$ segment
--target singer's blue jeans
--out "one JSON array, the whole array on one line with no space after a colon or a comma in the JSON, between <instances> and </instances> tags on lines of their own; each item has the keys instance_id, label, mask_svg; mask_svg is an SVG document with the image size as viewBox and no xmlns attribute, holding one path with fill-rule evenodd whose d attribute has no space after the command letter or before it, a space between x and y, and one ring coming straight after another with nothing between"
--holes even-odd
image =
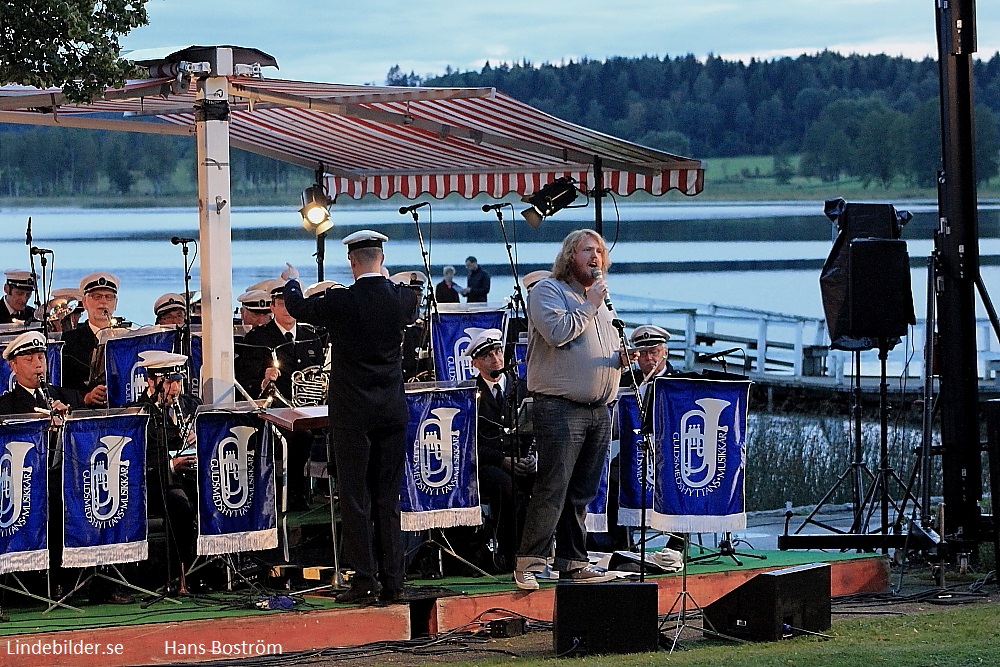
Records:
<instances>
[{"instance_id":1,"label":"singer's blue jeans","mask_svg":"<svg viewBox=\"0 0 1000 667\"><path fill-rule=\"evenodd\" d=\"M556 539L554 568L560 571L570 571L588 565L585 527L586 507L595 497L608 451L611 430L609 411L606 405L589 406L557 397L535 394L533 404L533 426L538 457L538 469L527 512L526 522L517 558L517 570L539 571L543 568L550 553L553 533Z\"/></svg>"}]
</instances>

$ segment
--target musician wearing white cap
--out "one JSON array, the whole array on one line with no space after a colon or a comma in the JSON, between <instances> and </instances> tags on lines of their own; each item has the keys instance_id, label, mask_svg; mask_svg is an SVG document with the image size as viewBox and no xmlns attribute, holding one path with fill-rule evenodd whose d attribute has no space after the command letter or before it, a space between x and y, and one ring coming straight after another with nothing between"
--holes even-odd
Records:
<instances>
[{"instance_id":1,"label":"musician wearing white cap","mask_svg":"<svg viewBox=\"0 0 1000 667\"><path fill-rule=\"evenodd\" d=\"M344 560L356 571L350 589L338 595L337 602L370 603L379 595L383 601L394 602L402 599L404 570L399 498L405 458L405 431L409 416L404 390L401 360L403 328L415 320L419 298L416 291L394 284L382 275L384 234L364 229L343 238L355 283L345 289L331 289L305 300L302 294L297 271L289 265L285 272L285 304L296 318L327 328L331 338L331 381L329 393L329 415L343 518Z\"/></svg>"},{"instance_id":2,"label":"musician wearing white cap","mask_svg":"<svg viewBox=\"0 0 1000 667\"><path fill-rule=\"evenodd\" d=\"M636 359L637 370L634 374L635 381L640 390L640 395L645 396L647 387L651 385L655 378L672 374L674 370L668 359L668 342L671 335L664 329L654 325L640 325L631 333L630 340L632 352ZM631 380L623 373L622 386L631 387Z\"/></svg>"},{"instance_id":3,"label":"musician wearing white cap","mask_svg":"<svg viewBox=\"0 0 1000 667\"><path fill-rule=\"evenodd\" d=\"M272 318L265 323L248 331L236 348L235 373L237 381L255 399L274 397L277 405L282 405L282 401L294 402L293 377L295 373L322 366L325 361L326 344L323 336L310 324L298 322L285 307L284 292L284 281L276 278L267 285ZM288 443L288 508L293 511L308 510L309 494L305 469L313 437L304 432L285 432L285 438Z\"/></svg>"},{"instance_id":4,"label":"musician wearing white cap","mask_svg":"<svg viewBox=\"0 0 1000 667\"><path fill-rule=\"evenodd\" d=\"M6 279L3 287L4 293L3 302L0 308L0 324L8 324L17 321L27 322L34 319L34 313L27 305L28 301L35 290L35 280L29 271L11 269L4 272Z\"/></svg>"},{"instance_id":5,"label":"musician wearing white cap","mask_svg":"<svg viewBox=\"0 0 1000 667\"><path fill-rule=\"evenodd\" d=\"M531 448L532 438L529 434L516 437L506 431L515 425L517 408L527 396L527 386L510 372L501 372L504 367L503 333L498 329L486 329L475 336L465 351L477 373L477 444L480 489L483 500L489 504L494 521L498 545L497 554L501 560L493 564L509 572L521 533L514 528L521 522L537 466L537 461ZM515 482L519 498L516 504L520 516L514 517Z\"/></svg>"},{"instance_id":6,"label":"musician wearing white cap","mask_svg":"<svg viewBox=\"0 0 1000 667\"><path fill-rule=\"evenodd\" d=\"M162 326L174 326L183 325L185 321L186 306L184 296L177 293L166 293L158 298L154 303L153 309L155 317L155 324Z\"/></svg>"},{"instance_id":7,"label":"musician wearing white cap","mask_svg":"<svg viewBox=\"0 0 1000 667\"><path fill-rule=\"evenodd\" d=\"M63 382L64 386L91 394L103 405L107 404L106 387L102 381L103 374L96 369L98 342L97 332L114 325L112 317L117 305L117 299L120 282L115 275L105 272L94 272L83 277L80 282L80 290L82 294L82 304L87 314L87 320L73 329L62 334L63 346Z\"/></svg>"},{"instance_id":8,"label":"musician wearing white cap","mask_svg":"<svg viewBox=\"0 0 1000 667\"><path fill-rule=\"evenodd\" d=\"M254 327L266 324L272 319L270 292L259 289L253 289L249 289L237 297L240 307L239 311L242 324L246 326Z\"/></svg>"},{"instance_id":9,"label":"musician wearing white cap","mask_svg":"<svg viewBox=\"0 0 1000 667\"><path fill-rule=\"evenodd\" d=\"M148 508L152 514L164 516L169 523L169 533L175 542L167 546L176 550L171 562L180 567L169 575L175 577L194 561L196 540L196 483L194 473L196 459L195 448L194 416L201 400L181 392L186 374L187 356L159 350L140 352L139 366L146 371L146 389L137 401L131 405L142 407L150 416L147 428L146 468Z\"/></svg>"}]
</instances>

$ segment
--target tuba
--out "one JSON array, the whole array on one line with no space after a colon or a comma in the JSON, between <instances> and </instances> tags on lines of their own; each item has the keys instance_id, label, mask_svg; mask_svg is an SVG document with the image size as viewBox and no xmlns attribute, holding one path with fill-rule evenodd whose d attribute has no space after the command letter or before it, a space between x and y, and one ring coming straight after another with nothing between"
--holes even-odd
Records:
<instances>
[{"instance_id":1,"label":"tuba","mask_svg":"<svg viewBox=\"0 0 1000 667\"><path fill-rule=\"evenodd\" d=\"M711 483L717 473L719 442L728 431L728 426L720 426L720 418L723 410L731 404L729 401L713 398L705 398L694 401L701 408L688 411L682 416L680 424L680 473L683 483L690 488L702 488Z\"/></svg>"}]
</instances>

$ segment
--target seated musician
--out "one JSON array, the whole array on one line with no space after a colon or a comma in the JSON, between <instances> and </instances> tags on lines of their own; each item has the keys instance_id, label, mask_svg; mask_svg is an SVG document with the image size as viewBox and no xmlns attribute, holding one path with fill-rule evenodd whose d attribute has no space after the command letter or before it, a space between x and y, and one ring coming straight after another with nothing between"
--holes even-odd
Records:
<instances>
[{"instance_id":1,"label":"seated musician","mask_svg":"<svg viewBox=\"0 0 1000 667\"><path fill-rule=\"evenodd\" d=\"M79 392L43 383L47 375L46 339L40 332L30 331L20 335L9 343L3 353L3 357L9 365L13 376L12 389L0 397L0 415L28 414L37 410L50 412L54 426L60 426L63 418L70 410L84 408L84 398ZM48 450L49 515L48 530L48 540L50 567L55 579L58 596L60 588L68 592L72 587L73 576L59 567L63 545L62 524L63 507L61 490L62 480L62 456L60 441L56 432L52 430Z\"/></svg>"},{"instance_id":2,"label":"seated musician","mask_svg":"<svg viewBox=\"0 0 1000 667\"><path fill-rule=\"evenodd\" d=\"M293 376L298 371L306 371L322 366L325 359L326 342L316 329L307 323L298 323L288 312L284 304L284 280L274 279L269 288L271 320L248 331L237 348L235 371L237 381L255 399L273 398L272 404L277 408L294 401ZM295 511L308 509L309 500L305 471L313 440L312 436L305 432L282 432L288 444L288 509Z\"/></svg>"},{"instance_id":3,"label":"seated musician","mask_svg":"<svg viewBox=\"0 0 1000 667\"><path fill-rule=\"evenodd\" d=\"M194 561L197 530L196 519L197 487L194 473L196 461L193 421L200 399L181 392L186 372L187 356L164 351L152 350L140 353L139 366L146 370L146 389L137 401L130 405L142 407L150 416L147 429L146 466L148 511L153 515L164 516L169 523L169 532L174 542L167 547L174 550L169 561L175 569L168 574L173 579Z\"/></svg>"},{"instance_id":4,"label":"seated musician","mask_svg":"<svg viewBox=\"0 0 1000 667\"><path fill-rule=\"evenodd\" d=\"M80 290L82 294L82 304L87 314L87 320L62 334L63 345L63 386L86 393L92 404L107 405L107 393L102 372L98 371L98 332L114 325L113 314L117 306L119 279L111 273L95 272L83 277L80 283Z\"/></svg>"},{"instance_id":5,"label":"seated musician","mask_svg":"<svg viewBox=\"0 0 1000 667\"><path fill-rule=\"evenodd\" d=\"M537 460L531 448L532 437L528 435L513 436L505 432L514 422L517 409L528 394L525 382L517 379L513 372L494 374L504 368L503 342L502 333L499 329L486 329L476 336L465 351L478 375L476 382L478 398L478 419L477 423L479 479L482 500L489 504L491 516L494 517L499 558L495 565L502 570L513 570L514 557L520 538L521 517L526 509L537 466Z\"/></svg>"},{"instance_id":6,"label":"seated musician","mask_svg":"<svg viewBox=\"0 0 1000 667\"><path fill-rule=\"evenodd\" d=\"M241 323L246 326L253 327L264 325L271 321L271 301L269 292L257 289L249 289L236 298L240 305L239 311Z\"/></svg>"},{"instance_id":7,"label":"seated musician","mask_svg":"<svg viewBox=\"0 0 1000 667\"><path fill-rule=\"evenodd\" d=\"M0 308L0 324L8 324L16 322L28 322L35 319L33 309L28 307L28 301L35 290L35 280L29 271L14 269L4 271L6 279L3 288L4 294Z\"/></svg>"},{"instance_id":8,"label":"seated musician","mask_svg":"<svg viewBox=\"0 0 1000 667\"><path fill-rule=\"evenodd\" d=\"M154 303L153 307L155 318L155 324L162 326L172 326L183 325L185 322L185 315L186 309L184 296L177 293L166 293L158 298Z\"/></svg>"}]
</instances>

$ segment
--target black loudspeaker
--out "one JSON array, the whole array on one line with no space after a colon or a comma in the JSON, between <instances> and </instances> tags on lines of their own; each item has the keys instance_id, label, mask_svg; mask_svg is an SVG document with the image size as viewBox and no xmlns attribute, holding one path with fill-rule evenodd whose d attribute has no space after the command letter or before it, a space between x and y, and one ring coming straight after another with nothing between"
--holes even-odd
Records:
<instances>
[{"instance_id":1,"label":"black loudspeaker","mask_svg":"<svg viewBox=\"0 0 1000 667\"><path fill-rule=\"evenodd\" d=\"M794 636L798 630L821 633L831 627L831 578L829 564L813 563L759 574L704 608L704 618L716 632L750 641L773 641Z\"/></svg>"},{"instance_id":2,"label":"black loudspeaker","mask_svg":"<svg viewBox=\"0 0 1000 667\"><path fill-rule=\"evenodd\" d=\"M654 652L658 649L657 583L630 583L610 582L593 584L563 583L556 586L553 612L554 624L554 650L558 656L586 654L612 654Z\"/></svg>"},{"instance_id":3,"label":"black loudspeaker","mask_svg":"<svg viewBox=\"0 0 1000 667\"><path fill-rule=\"evenodd\" d=\"M905 241L884 239L855 239L849 243L848 260L849 271L848 300L849 321L848 333L851 337L860 338L893 339L905 336L909 325L915 324L909 260Z\"/></svg>"}]
</instances>

